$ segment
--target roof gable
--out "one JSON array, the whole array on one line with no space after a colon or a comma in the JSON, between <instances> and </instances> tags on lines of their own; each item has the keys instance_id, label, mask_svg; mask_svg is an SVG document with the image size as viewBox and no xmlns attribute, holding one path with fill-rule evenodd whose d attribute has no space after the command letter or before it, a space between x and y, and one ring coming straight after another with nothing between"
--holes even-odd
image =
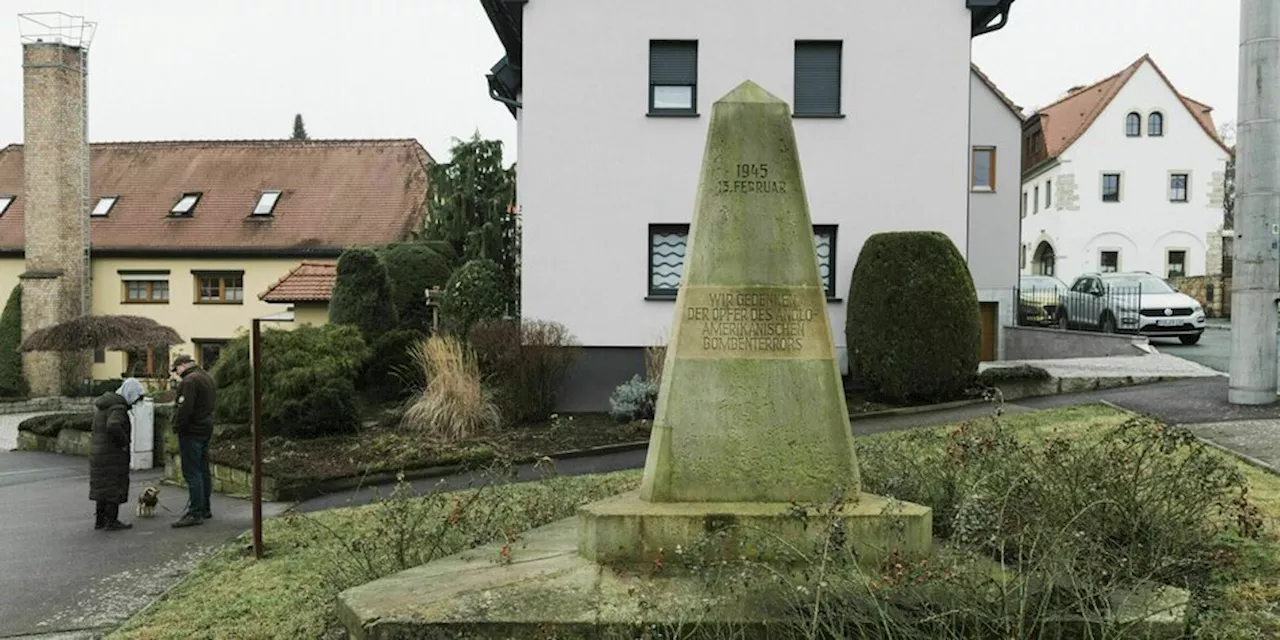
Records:
<instances>
[{"instance_id":1,"label":"roof gable","mask_svg":"<svg viewBox=\"0 0 1280 640\"><path fill-rule=\"evenodd\" d=\"M258 295L260 300L271 303L322 302L330 299L336 280L336 264L328 262L303 262Z\"/></svg>"},{"instance_id":2,"label":"roof gable","mask_svg":"<svg viewBox=\"0 0 1280 640\"><path fill-rule=\"evenodd\" d=\"M1017 118L1021 122L1026 119L1022 112L1022 108L1015 103L995 85L993 81L975 64L971 64L971 70L981 82L991 90L994 94Z\"/></svg>"},{"instance_id":3,"label":"roof gable","mask_svg":"<svg viewBox=\"0 0 1280 640\"><path fill-rule=\"evenodd\" d=\"M103 196L119 196L107 216L91 218L93 251L216 252L332 253L347 247L404 240L426 217L427 167L433 160L416 140L243 141L92 143L90 208ZM0 218L0 250L13 251L23 248L24 189L22 145L0 148L0 192L19 196ZM185 193L201 193L191 216L169 216L171 210ZM282 191L270 215L251 215L264 190Z\"/></svg>"},{"instance_id":4,"label":"roof gable","mask_svg":"<svg viewBox=\"0 0 1280 640\"><path fill-rule=\"evenodd\" d=\"M1138 70L1145 64L1149 64L1172 93L1181 103L1209 137L1227 153L1232 153L1216 133L1211 115L1211 107L1181 95L1149 55L1145 54L1132 64L1115 74L1088 86L1073 89L1066 97L1039 109L1028 121L1037 119L1041 122L1048 161L1057 158L1081 137L1106 109Z\"/></svg>"}]
</instances>

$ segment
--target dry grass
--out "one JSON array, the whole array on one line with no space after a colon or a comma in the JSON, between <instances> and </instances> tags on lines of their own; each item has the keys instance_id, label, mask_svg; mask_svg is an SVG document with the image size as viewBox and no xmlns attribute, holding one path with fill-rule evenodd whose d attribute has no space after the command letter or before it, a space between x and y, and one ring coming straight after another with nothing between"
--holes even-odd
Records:
<instances>
[{"instance_id":1,"label":"dry grass","mask_svg":"<svg viewBox=\"0 0 1280 640\"><path fill-rule=\"evenodd\" d=\"M403 427L422 432L439 441L454 443L468 439L478 432L496 427L501 422L501 415L490 391L483 386L479 366L472 350L453 337L434 336L412 346L409 350L414 366L420 373L424 382L422 389L409 403L401 422Z\"/></svg>"},{"instance_id":2,"label":"dry grass","mask_svg":"<svg viewBox=\"0 0 1280 640\"><path fill-rule=\"evenodd\" d=\"M645 376L647 380L651 380L658 384L661 380L665 361L666 351L666 338L663 334L651 345L645 347Z\"/></svg>"}]
</instances>

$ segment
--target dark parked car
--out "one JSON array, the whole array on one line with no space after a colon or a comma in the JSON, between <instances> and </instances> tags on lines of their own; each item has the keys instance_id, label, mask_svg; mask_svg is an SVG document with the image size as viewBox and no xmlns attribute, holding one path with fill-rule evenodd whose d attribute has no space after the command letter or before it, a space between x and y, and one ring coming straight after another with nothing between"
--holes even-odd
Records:
<instances>
[{"instance_id":1,"label":"dark parked car","mask_svg":"<svg viewBox=\"0 0 1280 640\"><path fill-rule=\"evenodd\" d=\"M1020 277L1019 292L1019 326L1052 326L1057 323L1059 306L1061 297L1068 289L1067 285L1054 276L1038 275L1030 275Z\"/></svg>"}]
</instances>

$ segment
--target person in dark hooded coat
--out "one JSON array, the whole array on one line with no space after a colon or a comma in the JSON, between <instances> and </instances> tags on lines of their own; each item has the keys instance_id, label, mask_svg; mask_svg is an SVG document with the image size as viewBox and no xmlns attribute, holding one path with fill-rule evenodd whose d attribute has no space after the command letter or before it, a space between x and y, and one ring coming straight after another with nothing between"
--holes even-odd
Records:
<instances>
[{"instance_id":1,"label":"person in dark hooded coat","mask_svg":"<svg viewBox=\"0 0 1280 640\"><path fill-rule=\"evenodd\" d=\"M112 531L132 528L132 524L126 524L119 521L119 506L128 501L130 461L131 422L129 412L133 405L143 397L143 388L136 378L127 378L116 392L107 392L94 401L96 411L93 422L90 461L90 499L96 503L96 519L95 528Z\"/></svg>"}]
</instances>

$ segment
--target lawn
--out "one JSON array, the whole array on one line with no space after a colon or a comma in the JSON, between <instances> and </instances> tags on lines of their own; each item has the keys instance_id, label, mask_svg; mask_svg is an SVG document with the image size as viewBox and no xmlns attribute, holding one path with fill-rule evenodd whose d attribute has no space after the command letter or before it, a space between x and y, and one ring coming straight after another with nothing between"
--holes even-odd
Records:
<instances>
[{"instance_id":1,"label":"lawn","mask_svg":"<svg viewBox=\"0 0 1280 640\"><path fill-rule=\"evenodd\" d=\"M552 478L542 482L492 487L477 497L475 490L318 513L270 520L264 529L269 555L260 563L242 556L244 537L229 543L204 561L169 596L113 634L111 638L193 638L337 637L333 603L337 591L434 557L440 557L572 515L578 505L634 488L639 482L638 470L607 475ZM1275 537L1280 514L1280 478L1240 463L1250 485L1249 496L1263 514L1267 527L1261 539L1238 541L1238 559L1213 577L1196 613L1200 638L1278 637L1280 631L1280 541ZM1036 441L1058 436L1085 439L1123 424L1129 416L1105 406L1093 405L1007 416L1001 419L1021 440ZM897 432L858 438L863 447L874 449L912 436L913 432ZM415 528L419 543L397 544L395 531ZM872 483L877 464L864 460L864 476ZM395 557L407 548L419 554L408 559ZM954 427L944 427L932 431L943 434Z\"/></svg>"},{"instance_id":2,"label":"lawn","mask_svg":"<svg viewBox=\"0 0 1280 640\"><path fill-rule=\"evenodd\" d=\"M446 445L424 443L423 437L395 426L370 426L358 434L307 439L266 438L263 443L263 468L266 475L282 481L318 481L411 469L460 464L484 464L496 458L530 459L571 450L648 440L647 425L642 423L618 424L604 414L559 415L555 420L521 426L481 435L461 443ZM252 439L242 431L233 436L217 438L210 449L210 458L214 463L245 469L251 468Z\"/></svg>"}]
</instances>

